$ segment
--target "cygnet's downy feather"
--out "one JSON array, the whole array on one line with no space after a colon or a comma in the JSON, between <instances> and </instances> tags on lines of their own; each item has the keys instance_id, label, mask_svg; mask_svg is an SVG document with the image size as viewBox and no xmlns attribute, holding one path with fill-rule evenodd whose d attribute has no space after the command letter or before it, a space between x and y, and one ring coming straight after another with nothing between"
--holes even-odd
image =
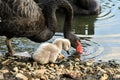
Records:
<instances>
[{"instance_id":1,"label":"cygnet's downy feather","mask_svg":"<svg viewBox=\"0 0 120 80\"><path fill-rule=\"evenodd\" d=\"M57 39L52 43L44 43L40 45L33 55L33 59L38 62L42 64L45 64L50 62L54 63L56 60L58 56L61 52L62 49L65 49L63 50L68 51L71 46L70 47L71 44L69 40L67 39L57 38L59 39Z\"/></svg>"}]
</instances>

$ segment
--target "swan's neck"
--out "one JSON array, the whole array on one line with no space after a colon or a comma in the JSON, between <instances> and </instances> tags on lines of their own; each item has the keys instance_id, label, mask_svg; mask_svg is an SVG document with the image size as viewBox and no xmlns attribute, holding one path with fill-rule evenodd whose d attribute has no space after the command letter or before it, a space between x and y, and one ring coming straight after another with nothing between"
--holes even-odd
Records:
<instances>
[{"instance_id":1,"label":"swan's neck","mask_svg":"<svg viewBox=\"0 0 120 80\"><path fill-rule=\"evenodd\" d=\"M73 16L73 9L72 8L70 4L67 4L71 7L65 8L67 9L65 15L64 28L64 36L67 37L67 34L68 36L71 32L71 28Z\"/></svg>"},{"instance_id":2,"label":"swan's neck","mask_svg":"<svg viewBox=\"0 0 120 80\"><path fill-rule=\"evenodd\" d=\"M47 27L47 28L50 32L54 34L56 30L57 24L56 14L55 14L57 7L56 9L57 5L53 5L55 4L51 2L53 1L46 3L45 4L43 9L43 13L45 18L45 23Z\"/></svg>"},{"instance_id":3,"label":"swan's neck","mask_svg":"<svg viewBox=\"0 0 120 80\"><path fill-rule=\"evenodd\" d=\"M42 5L44 5L43 10L44 15L46 22L47 27L51 32L55 33L57 26L57 21L55 11L56 13L57 8L61 7L65 9L65 16L64 27L64 31L65 35L71 31L71 27L73 15L73 11L72 7L68 1L66 0L50 0L44 4Z\"/></svg>"},{"instance_id":4,"label":"swan's neck","mask_svg":"<svg viewBox=\"0 0 120 80\"><path fill-rule=\"evenodd\" d=\"M78 38L76 35L71 32L72 26L73 12L73 11L72 7L69 7L69 9L68 7L65 15L64 28L64 37L70 40L72 47L76 48L76 43L75 43Z\"/></svg>"}]
</instances>

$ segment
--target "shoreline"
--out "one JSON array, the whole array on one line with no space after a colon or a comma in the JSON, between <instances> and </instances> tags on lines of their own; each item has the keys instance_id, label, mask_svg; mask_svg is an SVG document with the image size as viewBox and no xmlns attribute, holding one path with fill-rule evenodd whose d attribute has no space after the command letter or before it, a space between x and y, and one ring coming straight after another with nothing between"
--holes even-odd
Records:
<instances>
[{"instance_id":1,"label":"shoreline","mask_svg":"<svg viewBox=\"0 0 120 80\"><path fill-rule=\"evenodd\" d=\"M54 63L42 65L38 63L33 61L31 58L21 57L7 57L1 56L0 59L0 79L5 80L119 80L120 78L120 64L116 63L114 60L106 62L98 61L100 62L88 61L79 61L79 59L74 56L69 57L68 59L64 59L59 62L52 64Z\"/></svg>"}]
</instances>

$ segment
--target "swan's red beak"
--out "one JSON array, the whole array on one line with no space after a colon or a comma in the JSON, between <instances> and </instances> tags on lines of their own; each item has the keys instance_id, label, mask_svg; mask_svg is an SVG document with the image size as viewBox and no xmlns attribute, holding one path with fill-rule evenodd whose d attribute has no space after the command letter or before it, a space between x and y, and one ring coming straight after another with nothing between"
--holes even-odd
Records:
<instances>
[{"instance_id":1,"label":"swan's red beak","mask_svg":"<svg viewBox=\"0 0 120 80\"><path fill-rule=\"evenodd\" d=\"M81 55L83 52L82 45L79 40L78 42L77 40L77 49L76 50L79 55L78 59L79 57L79 60Z\"/></svg>"}]
</instances>

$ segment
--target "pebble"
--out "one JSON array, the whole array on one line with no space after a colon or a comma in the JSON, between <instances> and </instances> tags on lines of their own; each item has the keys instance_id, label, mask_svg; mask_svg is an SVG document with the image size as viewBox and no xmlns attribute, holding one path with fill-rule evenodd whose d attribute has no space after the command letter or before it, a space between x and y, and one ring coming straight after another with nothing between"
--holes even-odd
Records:
<instances>
[{"instance_id":1,"label":"pebble","mask_svg":"<svg viewBox=\"0 0 120 80\"><path fill-rule=\"evenodd\" d=\"M0 73L0 80L4 80L4 78L3 73Z\"/></svg>"},{"instance_id":2,"label":"pebble","mask_svg":"<svg viewBox=\"0 0 120 80\"><path fill-rule=\"evenodd\" d=\"M44 75L41 75L40 80L48 80L48 77Z\"/></svg>"},{"instance_id":3,"label":"pebble","mask_svg":"<svg viewBox=\"0 0 120 80\"><path fill-rule=\"evenodd\" d=\"M8 65L10 61L10 59L8 59L2 62L3 65Z\"/></svg>"},{"instance_id":4,"label":"pebble","mask_svg":"<svg viewBox=\"0 0 120 80\"><path fill-rule=\"evenodd\" d=\"M115 74L117 75L113 76L115 79L120 79L120 74Z\"/></svg>"},{"instance_id":5,"label":"pebble","mask_svg":"<svg viewBox=\"0 0 120 80\"><path fill-rule=\"evenodd\" d=\"M64 68L64 65L62 64L58 67L62 69Z\"/></svg>"},{"instance_id":6,"label":"pebble","mask_svg":"<svg viewBox=\"0 0 120 80\"><path fill-rule=\"evenodd\" d=\"M4 73L4 74L9 72L9 70L5 69L1 70L0 71L0 72Z\"/></svg>"},{"instance_id":7,"label":"pebble","mask_svg":"<svg viewBox=\"0 0 120 80\"><path fill-rule=\"evenodd\" d=\"M19 73L15 75L17 76L16 77L21 79L24 80L28 80L28 78L24 75L20 73Z\"/></svg>"},{"instance_id":8,"label":"pebble","mask_svg":"<svg viewBox=\"0 0 120 80\"><path fill-rule=\"evenodd\" d=\"M50 67L54 67L55 65L54 64L50 64Z\"/></svg>"},{"instance_id":9,"label":"pebble","mask_svg":"<svg viewBox=\"0 0 120 80\"><path fill-rule=\"evenodd\" d=\"M44 74L46 71L46 69L38 69L40 70L35 70L34 73L37 74Z\"/></svg>"},{"instance_id":10,"label":"pebble","mask_svg":"<svg viewBox=\"0 0 120 80\"><path fill-rule=\"evenodd\" d=\"M14 78L10 80L18 79L27 80L30 78L32 80L109 80L115 80L120 79L120 65L113 61L109 62L102 62L102 61L98 63L90 61L88 61L80 62L78 58L71 57L71 59L67 59L63 61L60 63L54 63L42 65L33 61L31 61L23 62L23 61L18 59L18 61L17 62L17 58L11 57L13 58L6 57L8 58L4 57L6 58L2 58L0 61L3 61L1 62L0 63L1 67L0 72L0 80L1 78L8 80L10 79L8 78ZM114 65L118 64L117 65L117 66ZM7 75L7 79L6 78Z\"/></svg>"},{"instance_id":11,"label":"pebble","mask_svg":"<svg viewBox=\"0 0 120 80\"><path fill-rule=\"evenodd\" d=\"M103 74L103 76L101 76L100 80L108 80L108 75L107 74Z\"/></svg>"},{"instance_id":12,"label":"pebble","mask_svg":"<svg viewBox=\"0 0 120 80\"><path fill-rule=\"evenodd\" d=\"M85 62L86 66L92 66L93 64L93 62L86 62L86 64Z\"/></svg>"},{"instance_id":13,"label":"pebble","mask_svg":"<svg viewBox=\"0 0 120 80\"><path fill-rule=\"evenodd\" d=\"M17 72L19 71L18 68L18 67L14 67L13 69L16 73Z\"/></svg>"}]
</instances>

